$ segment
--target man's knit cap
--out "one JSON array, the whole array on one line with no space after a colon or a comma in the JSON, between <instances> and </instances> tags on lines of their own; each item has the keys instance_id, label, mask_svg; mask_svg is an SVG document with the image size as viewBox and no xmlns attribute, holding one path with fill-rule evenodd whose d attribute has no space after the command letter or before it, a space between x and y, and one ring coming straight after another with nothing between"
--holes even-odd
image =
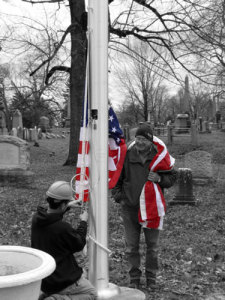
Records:
<instances>
[{"instance_id":1,"label":"man's knit cap","mask_svg":"<svg viewBox=\"0 0 225 300\"><path fill-rule=\"evenodd\" d=\"M153 132L151 126L147 123L142 123L137 129L135 136L142 136L146 138L147 139L152 142L153 140Z\"/></svg>"}]
</instances>

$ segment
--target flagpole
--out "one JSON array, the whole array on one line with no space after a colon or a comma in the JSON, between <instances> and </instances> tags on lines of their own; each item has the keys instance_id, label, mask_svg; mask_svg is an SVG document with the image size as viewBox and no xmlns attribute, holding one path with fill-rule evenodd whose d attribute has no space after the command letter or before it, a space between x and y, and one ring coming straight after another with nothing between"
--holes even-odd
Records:
<instances>
[{"instance_id":1,"label":"flagpole","mask_svg":"<svg viewBox=\"0 0 225 300\"><path fill-rule=\"evenodd\" d=\"M89 78L90 114L91 127L90 150L91 163L90 164L90 191L89 214L89 279L96 288L99 300L104 299L111 299L116 300L127 299L132 300L137 299L142 300L146 299L144 293L138 290L123 288L109 282L108 261L109 252L108 245L108 0L88 0L88 13L89 53L90 57L89 72Z\"/></svg>"},{"instance_id":2,"label":"flagpole","mask_svg":"<svg viewBox=\"0 0 225 300\"><path fill-rule=\"evenodd\" d=\"M108 264L108 257L109 253L108 246L108 1L89 0L88 8L89 36L90 66L90 76L89 80L90 92L91 137L90 142L91 165L90 170L90 220L89 225L90 229L89 248L89 278L93 285L96 287L99 299L107 299L112 296L118 294L118 288L113 288L109 285Z\"/></svg>"}]
</instances>

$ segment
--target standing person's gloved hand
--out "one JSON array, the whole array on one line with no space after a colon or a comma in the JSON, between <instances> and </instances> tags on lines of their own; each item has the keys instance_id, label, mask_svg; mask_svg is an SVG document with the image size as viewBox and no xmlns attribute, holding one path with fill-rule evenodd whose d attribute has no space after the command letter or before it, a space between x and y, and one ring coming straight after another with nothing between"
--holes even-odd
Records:
<instances>
[{"instance_id":1,"label":"standing person's gloved hand","mask_svg":"<svg viewBox=\"0 0 225 300\"><path fill-rule=\"evenodd\" d=\"M88 218L88 214L87 211L85 211L81 214L80 215L80 220L83 221L87 222Z\"/></svg>"},{"instance_id":2,"label":"standing person's gloved hand","mask_svg":"<svg viewBox=\"0 0 225 300\"><path fill-rule=\"evenodd\" d=\"M158 175L158 173L150 171L148 176L148 180L153 182L158 183L162 180L161 179L160 175Z\"/></svg>"}]
</instances>

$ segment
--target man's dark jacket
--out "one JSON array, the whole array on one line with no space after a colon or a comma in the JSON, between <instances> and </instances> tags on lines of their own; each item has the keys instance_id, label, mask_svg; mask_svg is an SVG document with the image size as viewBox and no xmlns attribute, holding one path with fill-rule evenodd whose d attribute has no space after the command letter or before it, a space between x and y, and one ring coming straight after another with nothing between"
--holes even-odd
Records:
<instances>
[{"instance_id":1,"label":"man's dark jacket","mask_svg":"<svg viewBox=\"0 0 225 300\"><path fill-rule=\"evenodd\" d=\"M81 221L77 229L73 229L71 225L63 220L63 213L53 213L49 214L45 208L39 206L32 219L31 236L31 247L44 251L53 256L56 262L56 270L48 277L42 280L41 290L49 295L61 291L78 280L81 276L83 271L81 267L79 267L72 253L81 251L84 247L86 243L87 225L86 221Z\"/></svg>"}]
</instances>

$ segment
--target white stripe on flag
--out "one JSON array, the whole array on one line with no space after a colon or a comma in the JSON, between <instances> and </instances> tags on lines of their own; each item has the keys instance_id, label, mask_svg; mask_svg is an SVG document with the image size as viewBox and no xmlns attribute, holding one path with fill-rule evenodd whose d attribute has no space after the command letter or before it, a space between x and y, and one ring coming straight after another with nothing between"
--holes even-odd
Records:
<instances>
[{"instance_id":1,"label":"white stripe on flag","mask_svg":"<svg viewBox=\"0 0 225 300\"><path fill-rule=\"evenodd\" d=\"M147 218L146 206L145 199L145 186L144 186L141 193L140 198L140 207L141 217L144 222Z\"/></svg>"},{"instance_id":2,"label":"white stripe on flag","mask_svg":"<svg viewBox=\"0 0 225 300\"><path fill-rule=\"evenodd\" d=\"M89 141L89 137L88 130L86 127L81 127L80 130L80 141Z\"/></svg>"},{"instance_id":3,"label":"white stripe on flag","mask_svg":"<svg viewBox=\"0 0 225 300\"><path fill-rule=\"evenodd\" d=\"M158 164L159 163L163 160L167 153L167 149L165 144L159 139L157 137L153 136L153 141L156 142L164 147L163 151L160 154L157 159L154 163L151 168L151 170L155 170L154 169Z\"/></svg>"},{"instance_id":4,"label":"white stripe on flag","mask_svg":"<svg viewBox=\"0 0 225 300\"><path fill-rule=\"evenodd\" d=\"M89 154L85 154L81 155L83 154L78 154L77 167L79 168L84 167L88 167L90 164L90 158Z\"/></svg>"},{"instance_id":5,"label":"white stripe on flag","mask_svg":"<svg viewBox=\"0 0 225 300\"><path fill-rule=\"evenodd\" d=\"M108 157L108 169L111 171L116 171L117 170L116 166L112 157Z\"/></svg>"},{"instance_id":6,"label":"white stripe on flag","mask_svg":"<svg viewBox=\"0 0 225 300\"><path fill-rule=\"evenodd\" d=\"M154 188L156 197L156 201L158 213L159 218L160 217L165 215L164 205L163 205L160 193L158 189L158 188L157 184L153 183Z\"/></svg>"},{"instance_id":7,"label":"white stripe on flag","mask_svg":"<svg viewBox=\"0 0 225 300\"><path fill-rule=\"evenodd\" d=\"M80 181L75 183L76 187L76 193L79 194L80 194L85 190L89 189L89 181L87 180L85 180L81 182Z\"/></svg>"}]
</instances>

